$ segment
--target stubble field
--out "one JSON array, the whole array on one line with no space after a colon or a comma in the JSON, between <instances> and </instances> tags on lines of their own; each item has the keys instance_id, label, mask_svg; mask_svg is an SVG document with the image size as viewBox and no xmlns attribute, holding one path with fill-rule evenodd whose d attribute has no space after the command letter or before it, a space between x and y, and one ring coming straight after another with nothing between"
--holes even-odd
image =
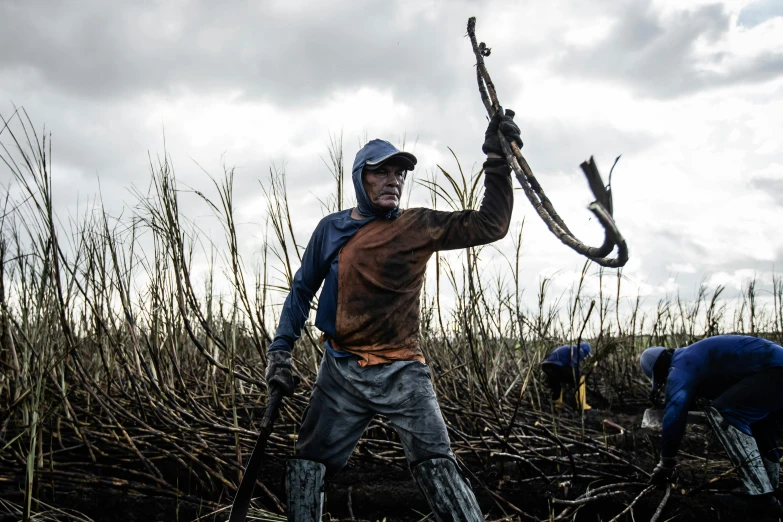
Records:
<instances>
[{"instance_id":1,"label":"stubble field","mask_svg":"<svg viewBox=\"0 0 783 522\"><path fill-rule=\"evenodd\" d=\"M305 241L294 237L283 172L273 170L265 183L269 237L257 259L243 258L236 224L231 170L215 181L213 194L199 194L223 228L223 241L206 245L180 204L182 196L167 158L151 162L149 192L137 193L133 216L113 217L99 210L65 222L54 213L49 142L19 113L14 147L1 152L19 190L7 195L0 230L0 520L225 520L266 402L265 351L274 333L279 304L295 272ZM725 455L704 425L691 427L682 451L676 486L661 491L645 484L657 458L659 434L639 427L650 386L637 367L638 354L649 345L682 346L705 336L739 331L780 342L783 338L782 282L775 279L772 299L761 300L752 280L737 298L726 299L723 287L701 289L692 301L672 296L651 307L622 294L623 275L587 263L568 296L551 296L547 278L535 289L520 289L522 225L511 226L517 256L507 259L506 277L488 278L481 271L482 248L434 259L423 299L421 341L456 452L489 520L742 520L747 513ZM374 419L346 469L326 486L326 516L333 520L423 520L430 514L408 471L397 437L383 418ZM302 383L295 397L286 401L268 447L268 455L257 485L252 520L284 520L283 470L322 355L316 329L309 324L295 350L295 363ZM537 367L552 347L581 341L590 341L595 354L584 367L592 410L554 409ZM480 199L479 172L426 183L438 208L474 208ZM341 145L336 141L331 149L336 186L343 186ZM339 189L324 202L329 209L343 208L345 199ZM208 270L193 273L194 259L209 258ZM534 307L523 304L522 293L536 295ZM453 306L441 307L441 295L452 295ZM587 293L588 282L597 279L598 293Z\"/></svg>"}]
</instances>

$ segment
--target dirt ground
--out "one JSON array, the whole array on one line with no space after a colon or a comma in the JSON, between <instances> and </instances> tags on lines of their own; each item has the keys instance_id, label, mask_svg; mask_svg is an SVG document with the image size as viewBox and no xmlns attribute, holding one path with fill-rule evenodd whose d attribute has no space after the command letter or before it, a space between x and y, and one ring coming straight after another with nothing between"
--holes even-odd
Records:
<instances>
[{"instance_id":1,"label":"dirt ground","mask_svg":"<svg viewBox=\"0 0 783 522\"><path fill-rule=\"evenodd\" d=\"M660 520L696 521L715 520L766 520L753 513L739 493L739 480L731 474L708 486L704 484L729 469L728 462L706 426L695 425L689 428L680 453L679 478ZM402 464L371 466L352 460L348 467L326 485L324 520L345 520L401 522L421 520L430 511L407 470ZM207 516L210 510L194 501L146 494L138 495L119 489L58 491L53 495L43 487L42 498L61 509L74 509L97 521L109 520L113 522L225 520L228 512ZM550 505L550 498L573 499L585 490L586 484L565 482L547 486L541 482L524 482L514 475L514 467L493 466L470 468L482 482L495 488L522 511L545 521L551 513L558 514L564 507ZM624 412L596 408L586 414L585 423L597 429L608 420L634 434L617 443L634 454L634 464L644 469L653 469L660 434L641 429L641 415L631 408ZM584 506L576 514L576 521L608 521L621 511L638 493L638 487L623 494ZM642 497L632 510L618 520L649 520L664 496L663 490L655 490ZM272 493L284 501L283 476L284 464L281 459L271 458L265 463L262 479ZM498 520L513 514L511 510L496 502L485 489L475 486L477 497L489 520ZM0 498L21 504L22 496L19 488L7 483L0 485ZM18 520L18 516L0 513L0 522ZM640 480L629 475L628 481ZM567 411L562 415L574 415Z\"/></svg>"}]
</instances>

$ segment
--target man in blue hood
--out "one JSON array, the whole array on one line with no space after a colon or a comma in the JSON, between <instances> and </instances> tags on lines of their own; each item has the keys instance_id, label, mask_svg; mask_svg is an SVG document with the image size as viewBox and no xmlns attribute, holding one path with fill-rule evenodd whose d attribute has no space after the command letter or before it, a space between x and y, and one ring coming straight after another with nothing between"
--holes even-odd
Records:
<instances>
[{"instance_id":1,"label":"man in blue hood","mask_svg":"<svg viewBox=\"0 0 783 522\"><path fill-rule=\"evenodd\" d=\"M295 384L290 354L308 316L312 299L323 282L314 325L321 329L325 352L296 443L296 458L288 461L287 480L289 519L296 522L320 520L322 509L322 486L324 478L341 470L375 413L384 415L397 431L413 475L439 521L478 521L484 519L471 489L460 474L419 341L420 310L419 299L428 261L434 252L487 244L506 236L514 203L509 167L502 154L498 131L521 146L520 132L513 120L514 112L499 110L488 125L482 150L488 155L484 166L484 197L479 210L444 212L425 208L399 209L399 204L408 171L414 170L417 158L380 139L370 141L357 153L351 173L358 206L324 217L316 228L308 244L281 315L275 338L268 351L267 383L293 395Z\"/></svg>"},{"instance_id":2,"label":"man in blue hood","mask_svg":"<svg viewBox=\"0 0 783 522\"><path fill-rule=\"evenodd\" d=\"M578 345L569 345L561 346L552 351L549 355L541 364L541 369L545 376L546 383L552 392L552 398L555 399L554 405L559 408L563 406L564 387L574 389L574 397L576 406L583 411L591 409L586 400L586 387L585 376L581 374L581 363L592 354L590 344L582 342Z\"/></svg>"},{"instance_id":3,"label":"man in blue hood","mask_svg":"<svg viewBox=\"0 0 783 522\"><path fill-rule=\"evenodd\" d=\"M666 484L674 473L677 452L686 427L687 415L696 398L710 399L711 403L706 412L710 424L737 469L746 492L757 505L777 515L783 515L780 505L773 495L778 486L780 469L776 438L778 421L783 411L783 347L765 339L739 335L721 335L702 340L676 350L659 347L647 348L640 358L641 369L653 381L652 398L665 386L665 408L663 420L661 458L651 477L651 483Z\"/></svg>"}]
</instances>

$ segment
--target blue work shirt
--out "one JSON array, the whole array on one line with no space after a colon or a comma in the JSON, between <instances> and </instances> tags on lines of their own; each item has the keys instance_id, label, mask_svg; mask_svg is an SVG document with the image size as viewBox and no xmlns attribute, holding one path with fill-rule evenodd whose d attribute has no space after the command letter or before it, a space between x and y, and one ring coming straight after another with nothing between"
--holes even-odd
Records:
<instances>
[{"instance_id":1,"label":"blue work shirt","mask_svg":"<svg viewBox=\"0 0 783 522\"><path fill-rule=\"evenodd\" d=\"M548 357L542 363L549 363L568 368L572 368L579 365L591 352L591 348L589 344L585 342L580 343L578 350L575 346L569 345L561 346L552 351Z\"/></svg>"},{"instance_id":2,"label":"blue work shirt","mask_svg":"<svg viewBox=\"0 0 783 522\"><path fill-rule=\"evenodd\" d=\"M363 226L372 221L374 217L358 220L351 217L351 208L328 215L321 220L312 235L303 255L300 269L296 272L291 289L284 303L274 340L269 346L269 350L292 350L294 343L299 337L309 314L311 303L322 282L324 286L320 296L316 315L315 324L328 338L334 337L336 326L338 271L338 254L343 245ZM327 341L326 345L328 352L337 357L349 356L351 353L335 351Z\"/></svg>"},{"instance_id":3,"label":"blue work shirt","mask_svg":"<svg viewBox=\"0 0 783 522\"><path fill-rule=\"evenodd\" d=\"M666 403L663 421L661 456L667 458L675 457L687 424L687 413L696 397L714 399L744 378L774 367L783 367L783 347L765 339L739 335L721 335L699 341L691 345L674 351L666 383ZM751 436L750 427L740 422L731 422L737 428ZM732 412L728 412L728 417L732 417Z\"/></svg>"}]
</instances>

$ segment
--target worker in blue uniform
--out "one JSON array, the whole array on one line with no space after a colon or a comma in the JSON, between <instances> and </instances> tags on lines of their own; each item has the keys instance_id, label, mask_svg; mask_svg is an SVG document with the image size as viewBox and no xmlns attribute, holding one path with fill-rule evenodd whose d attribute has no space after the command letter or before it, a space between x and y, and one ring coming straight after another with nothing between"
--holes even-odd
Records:
<instances>
[{"instance_id":1,"label":"worker in blue uniform","mask_svg":"<svg viewBox=\"0 0 783 522\"><path fill-rule=\"evenodd\" d=\"M578 345L569 345L561 346L552 351L549 355L541 364L541 369L545 376L545 381L552 393L552 398L555 399L554 405L557 409L563 406L564 388L574 389L575 405L583 411L591 409L586 400L586 388L585 377L580 370L581 363L592 354L590 344L582 342Z\"/></svg>"},{"instance_id":2,"label":"worker in blue uniform","mask_svg":"<svg viewBox=\"0 0 783 522\"><path fill-rule=\"evenodd\" d=\"M675 350L662 347L650 347L640 357L641 370L653 381L652 397L665 385L665 409L663 419L661 457L651 476L651 483L666 484L672 477L675 469L677 452L686 427L688 411L697 397L712 401L706 412L710 424L740 475L746 494L759 506L777 515L783 515L783 510L773 495L778 486L780 469L776 438L778 421L783 411L783 347L763 338L739 335L721 335L701 340L686 347Z\"/></svg>"}]
</instances>

